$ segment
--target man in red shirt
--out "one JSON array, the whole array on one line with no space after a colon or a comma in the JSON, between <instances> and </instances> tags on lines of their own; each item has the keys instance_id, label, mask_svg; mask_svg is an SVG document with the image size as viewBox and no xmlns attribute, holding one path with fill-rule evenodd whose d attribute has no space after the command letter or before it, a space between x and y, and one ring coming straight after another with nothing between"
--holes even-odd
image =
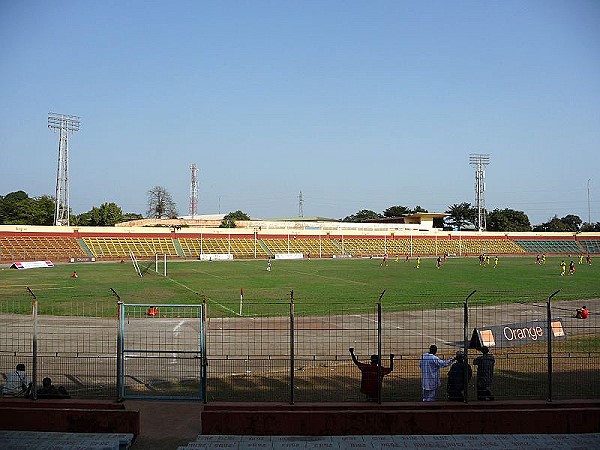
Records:
<instances>
[{"instance_id":1,"label":"man in red shirt","mask_svg":"<svg viewBox=\"0 0 600 450\"><path fill-rule=\"evenodd\" d=\"M378 387L384 376L393 371L393 364L394 354L390 354L390 364L389 368L381 366L380 378L378 380L379 360L378 355L371 355L371 359L370 364L362 363L358 360L354 353L354 348L350 348L349 350L354 363L360 370L362 374L361 385L360 391L366 395L368 401L378 401Z\"/></svg>"}]
</instances>

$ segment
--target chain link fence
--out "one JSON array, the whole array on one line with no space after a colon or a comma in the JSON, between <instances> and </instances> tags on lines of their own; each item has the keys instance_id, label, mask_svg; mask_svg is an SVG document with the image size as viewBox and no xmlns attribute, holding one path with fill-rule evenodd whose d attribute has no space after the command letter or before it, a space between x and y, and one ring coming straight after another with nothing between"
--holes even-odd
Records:
<instances>
[{"instance_id":1,"label":"chain link fence","mask_svg":"<svg viewBox=\"0 0 600 450\"><path fill-rule=\"evenodd\" d=\"M384 376L377 393L380 402L409 402L422 400L420 358L434 343L438 348L437 356L448 360L461 350L474 370L466 390L466 401L477 401L476 382L478 369L471 364L485 344L495 359L494 376L491 390L497 400L600 399L600 309L600 300L587 300L590 316L584 320L573 317L581 302L552 300L550 292L548 298L532 299L524 295L473 292L463 299L450 299L444 302L433 301L424 309L412 308L408 299L406 311L387 310L384 297L367 312L350 304L320 305L323 314L316 316L307 314L315 308L306 302L272 302L268 315L256 313L248 303L242 317L209 317L210 305L159 305L157 315L148 314L150 305L129 305L124 310L115 305L114 313L95 309L96 305L74 300L69 315L56 315L51 304L26 301L10 305L3 303L0 349L0 371L7 375L19 363L25 363L31 380L38 386L47 375L77 398L187 398L207 401L266 402L332 402L361 401L367 398L361 391L361 371L353 362L349 351L351 347L359 361L368 364L372 354L380 355L382 369L390 366L390 354L394 354L393 371ZM442 368L438 399L445 399L448 368Z\"/></svg>"}]
</instances>

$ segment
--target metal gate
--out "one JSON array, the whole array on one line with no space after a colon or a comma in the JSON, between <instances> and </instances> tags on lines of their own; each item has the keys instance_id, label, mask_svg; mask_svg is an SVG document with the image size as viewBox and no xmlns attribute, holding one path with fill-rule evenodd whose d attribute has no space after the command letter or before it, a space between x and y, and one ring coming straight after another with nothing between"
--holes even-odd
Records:
<instances>
[{"instance_id":1,"label":"metal gate","mask_svg":"<svg viewBox=\"0 0 600 450\"><path fill-rule=\"evenodd\" d=\"M204 400L206 388L205 332L204 305L119 304L118 366L117 373L120 399L183 399Z\"/></svg>"}]
</instances>

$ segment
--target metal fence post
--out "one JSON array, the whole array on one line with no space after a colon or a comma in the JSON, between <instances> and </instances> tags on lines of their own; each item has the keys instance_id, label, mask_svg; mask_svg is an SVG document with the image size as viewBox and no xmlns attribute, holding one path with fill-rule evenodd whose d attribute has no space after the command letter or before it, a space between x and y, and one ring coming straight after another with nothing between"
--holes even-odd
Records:
<instances>
[{"instance_id":1,"label":"metal fence post","mask_svg":"<svg viewBox=\"0 0 600 450\"><path fill-rule=\"evenodd\" d=\"M201 395L204 403L207 404L207 362L206 347L207 349L206 340L206 300L204 300L201 306L201 333L200 337L201 341L201 352L202 356L201 365Z\"/></svg>"},{"instance_id":2,"label":"metal fence post","mask_svg":"<svg viewBox=\"0 0 600 450\"><path fill-rule=\"evenodd\" d=\"M295 366L294 363L295 356L294 339L294 310L293 291L291 291L290 310L290 404L294 405L294 382L295 384L294 375Z\"/></svg>"},{"instance_id":3,"label":"metal fence post","mask_svg":"<svg viewBox=\"0 0 600 450\"><path fill-rule=\"evenodd\" d=\"M552 403L553 395L552 389L553 379L553 356L552 345L553 337L551 319L552 319L551 300L561 290L557 290L557 291L550 295L547 302L547 350L548 372L548 397L547 401Z\"/></svg>"},{"instance_id":4,"label":"metal fence post","mask_svg":"<svg viewBox=\"0 0 600 450\"><path fill-rule=\"evenodd\" d=\"M380 405L382 402L382 356L381 352L382 342L382 315L381 300L377 305L377 348L378 356L377 379L377 400ZM380 300L383 295L385 291L381 292Z\"/></svg>"},{"instance_id":5,"label":"metal fence post","mask_svg":"<svg viewBox=\"0 0 600 450\"><path fill-rule=\"evenodd\" d=\"M469 332L469 319L468 302L471 296L472 296L477 292L474 289L466 298L464 302L463 315L463 349L465 356L465 360L468 364ZM468 403L468 385L469 381L468 376L468 366L465 366L466 374L464 374L464 403Z\"/></svg>"},{"instance_id":6,"label":"metal fence post","mask_svg":"<svg viewBox=\"0 0 600 450\"><path fill-rule=\"evenodd\" d=\"M124 371L123 364L123 354L124 310L123 302L118 300L117 305L118 326L117 335L117 368L116 381L118 397L118 401L123 401L124 397L124 388L123 375Z\"/></svg>"},{"instance_id":7,"label":"metal fence post","mask_svg":"<svg viewBox=\"0 0 600 450\"><path fill-rule=\"evenodd\" d=\"M37 399L37 374L38 352L38 304L37 300L34 295L32 302L33 327L32 348L32 388L31 392L33 399Z\"/></svg>"}]
</instances>

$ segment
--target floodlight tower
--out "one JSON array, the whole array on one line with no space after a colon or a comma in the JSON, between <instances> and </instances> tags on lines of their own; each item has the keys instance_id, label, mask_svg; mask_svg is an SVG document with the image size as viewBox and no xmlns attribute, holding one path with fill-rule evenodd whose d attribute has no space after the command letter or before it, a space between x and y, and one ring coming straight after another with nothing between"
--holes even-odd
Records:
<instances>
[{"instance_id":1,"label":"floodlight tower","mask_svg":"<svg viewBox=\"0 0 600 450\"><path fill-rule=\"evenodd\" d=\"M197 168L195 163L190 166L191 172L190 195L189 214L193 220L198 211L198 191L197 172Z\"/></svg>"},{"instance_id":2,"label":"floodlight tower","mask_svg":"<svg viewBox=\"0 0 600 450\"><path fill-rule=\"evenodd\" d=\"M489 163L490 158L488 154L470 154L469 160L471 165L475 167L475 182L476 204L478 212L477 225L479 231L482 231L486 229L485 198L484 199L485 185L485 168Z\"/></svg>"},{"instance_id":3,"label":"floodlight tower","mask_svg":"<svg viewBox=\"0 0 600 450\"><path fill-rule=\"evenodd\" d=\"M48 127L54 131L59 130L59 138L58 161L57 177L55 201L54 225L61 225L68 226L70 219L69 188L69 134L79 131L80 123L80 118L76 116L53 113L48 113Z\"/></svg>"}]
</instances>

